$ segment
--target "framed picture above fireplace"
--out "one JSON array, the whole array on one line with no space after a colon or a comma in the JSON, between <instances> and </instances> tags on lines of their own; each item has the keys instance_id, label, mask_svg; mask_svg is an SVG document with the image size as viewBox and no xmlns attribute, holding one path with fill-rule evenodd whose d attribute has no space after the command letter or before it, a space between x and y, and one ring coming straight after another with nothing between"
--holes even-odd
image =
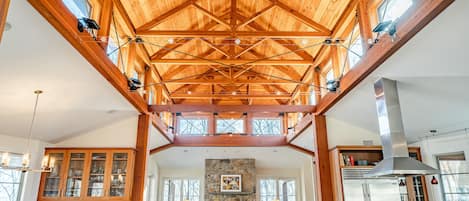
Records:
<instances>
[{"instance_id":1,"label":"framed picture above fireplace","mask_svg":"<svg viewBox=\"0 0 469 201\"><path fill-rule=\"evenodd\" d=\"M221 187L220 192L241 192L242 190L242 180L241 175L221 175L220 181L221 183Z\"/></svg>"}]
</instances>

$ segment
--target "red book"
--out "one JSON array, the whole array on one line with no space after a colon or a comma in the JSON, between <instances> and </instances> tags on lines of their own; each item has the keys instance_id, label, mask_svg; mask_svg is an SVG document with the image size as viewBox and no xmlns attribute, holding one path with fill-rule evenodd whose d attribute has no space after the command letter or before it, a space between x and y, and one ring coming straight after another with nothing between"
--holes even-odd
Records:
<instances>
[{"instance_id":1,"label":"red book","mask_svg":"<svg viewBox=\"0 0 469 201\"><path fill-rule=\"evenodd\" d=\"M355 162L353 156L351 155L350 157L349 155L351 166L354 166Z\"/></svg>"}]
</instances>

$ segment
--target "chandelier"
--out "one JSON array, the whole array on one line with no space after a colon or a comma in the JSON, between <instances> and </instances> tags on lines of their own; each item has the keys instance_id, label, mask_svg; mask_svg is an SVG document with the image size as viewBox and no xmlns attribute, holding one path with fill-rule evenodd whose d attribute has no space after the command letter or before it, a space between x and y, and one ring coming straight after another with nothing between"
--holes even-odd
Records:
<instances>
[{"instance_id":1,"label":"chandelier","mask_svg":"<svg viewBox=\"0 0 469 201\"><path fill-rule=\"evenodd\" d=\"M39 100L39 95L43 93L43 91L39 90L37 90L33 92L36 94L36 99L33 112L31 123L29 129L29 133L27 145L27 152L22 155L21 166L15 166L10 164L12 157L13 153L5 152L1 154L2 158L1 156L0 168L7 169L17 170L23 172L50 172L53 168L55 162L53 160L49 160L49 156L45 156L42 161L41 168L42 169L34 169L30 168L31 152L31 143L34 123L36 118L38 102Z\"/></svg>"}]
</instances>

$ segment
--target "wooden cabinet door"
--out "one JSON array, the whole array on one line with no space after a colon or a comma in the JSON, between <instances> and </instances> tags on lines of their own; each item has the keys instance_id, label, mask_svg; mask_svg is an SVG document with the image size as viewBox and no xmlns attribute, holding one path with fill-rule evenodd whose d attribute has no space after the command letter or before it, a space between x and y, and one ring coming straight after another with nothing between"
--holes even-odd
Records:
<instances>
[{"instance_id":1,"label":"wooden cabinet door","mask_svg":"<svg viewBox=\"0 0 469 201\"><path fill-rule=\"evenodd\" d=\"M66 167L65 168L66 160L66 152L63 150L48 150L45 155L48 156L48 163L51 168L51 172L46 172L41 174L41 183L38 194L38 198L41 200L56 200L60 199L63 192L65 182L64 178Z\"/></svg>"},{"instance_id":2,"label":"wooden cabinet door","mask_svg":"<svg viewBox=\"0 0 469 201\"><path fill-rule=\"evenodd\" d=\"M70 200L76 200L84 197L85 193L83 187L85 182L84 179L84 173L86 165L86 160L88 156L88 152L83 150L72 150L67 152L67 156L66 171L64 176L65 182L63 192L63 198Z\"/></svg>"},{"instance_id":3,"label":"wooden cabinet door","mask_svg":"<svg viewBox=\"0 0 469 201\"><path fill-rule=\"evenodd\" d=\"M112 157L112 163L109 168L110 176L110 182L108 194L108 199L126 200L130 200L131 189L131 185L133 173L133 151L121 150L123 151L114 151L111 153Z\"/></svg>"},{"instance_id":4,"label":"wooden cabinet door","mask_svg":"<svg viewBox=\"0 0 469 201\"><path fill-rule=\"evenodd\" d=\"M110 161L111 155L109 151L105 150L91 150L89 153L89 157L87 160L84 176L84 187L83 185L86 200L91 200L102 199L107 196L107 186L109 186L110 177L109 176L109 171L107 167L110 165Z\"/></svg>"}]
</instances>

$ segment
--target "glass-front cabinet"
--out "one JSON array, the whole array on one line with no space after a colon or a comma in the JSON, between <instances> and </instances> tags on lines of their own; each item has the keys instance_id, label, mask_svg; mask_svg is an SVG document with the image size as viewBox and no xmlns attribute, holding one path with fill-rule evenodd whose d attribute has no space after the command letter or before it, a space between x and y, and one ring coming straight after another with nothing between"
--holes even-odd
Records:
<instances>
[{"instance_id":1,"label":"glass-front cabinet","mask_svg":"<svg viewBox=\"0 0 469 201\"><path fill-rule=\"evenodd\" d=\"M46 149L46 153L48 160L48 164L51 164L51 171L42 174L41 179L40 192L38 200L121 200L123 201L130 200L131 182L133 175L134 153L134 149L78 149L56 148Z\"/></svg>"}]
</instances>

